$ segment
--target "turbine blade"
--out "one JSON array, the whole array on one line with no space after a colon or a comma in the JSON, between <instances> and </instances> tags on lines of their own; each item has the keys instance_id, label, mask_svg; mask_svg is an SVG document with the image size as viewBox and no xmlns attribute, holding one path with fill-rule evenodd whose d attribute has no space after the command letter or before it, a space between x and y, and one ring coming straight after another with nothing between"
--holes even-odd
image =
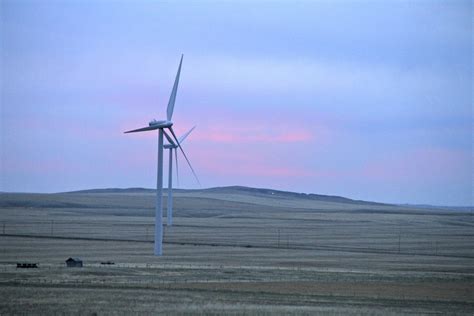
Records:
<instances>
[{"instance_id":1,"label":"turbine blade","mask_svg":"<svg viewBox=\"0 0 474 316\"><path fill-rule=\"evenodd\" d=\"M182 143L190 133L194 130L196 126L193 127L186 133L179 138L179 143Z\"/></svg>"},{"instance_id":2,"label":"turbine blade","mask_svg":"<svg viewBox=\"0 0 474 316\"><path fill-rule=\"evenodd\" d=\"M201 184L190 162L185 153L176 136L172 128L173 127L169 127L169 129L177 143L177 144L186 160L191 170L199 185L201 186Z\"/></svg>"},{"instance_id":3,"label":"turbine blade","mask_svg":"<svg viewBox=\"0 0 474 316\"><path fill-rule=\"evenodd\" d=\"M167 111L167 120L170 121L172 117L173 113L174 107L179 81L180 74L183 57L183 55L182 54L181 58L177 73L172 91L168 104Z\"/></svg>"},{"instance_id":4,"label":"turbine blade","mask_svg":"<svg viewBox=\"0 0 474 316\"><path fill-rule=\"evenodd\" d=\"M126 133L142 132L145 131L154 130L158 128L159 127L150 126L146 127L145 127L133 130L123 132Z\"/></svg>"},{"instance_id":5,"label":"turbine blade","mask_svg":"<svg viewBox=\"0 0 474 316\"><path fill-rule=\"evenodd\" d=\"M179 187L179 181L178 166L178 152L176 148L173 150L175 150L175 154L176 166L176 173L177 183L177 187Z\"/></svg>"},{"instance_id":6,"label":"turbine blade","mask_svg":"<svg viewBox=\"0 0 474 316\"><path fill-rule=\"evenodd\" d=\"M174 141L164 129L163 130L164 134L168 141L171 145L175 145L175 142Z\"/></svg>"}]
</instances>

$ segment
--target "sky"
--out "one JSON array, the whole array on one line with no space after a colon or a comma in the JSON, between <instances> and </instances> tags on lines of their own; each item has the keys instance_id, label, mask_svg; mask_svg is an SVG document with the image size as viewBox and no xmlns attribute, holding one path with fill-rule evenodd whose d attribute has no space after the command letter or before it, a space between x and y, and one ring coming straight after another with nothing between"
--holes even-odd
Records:
<instances>
[{"instance_id":1,"label":"sky","mask_svg":"<svg viewBox=\"0 0 474 316\"><path fill-rule=\"evenodd\" d=\"M178 135L197 125L183 146L204 187L238 185L341 196L381 202L447 205L473 205L473 119L472 110L473 94L472 43L473 9L471 1L92 1L42 1L2 0L0 6L1 92L0 147L1 169L0 190L16 192L58 192L92 188L156 186L157 132L122 134L127 130L146 126L151 119L163 119L181 54L184 58L173 120ZM180 188L200 188L180 156L179 171Z\"/></svg>"}]
</instances>

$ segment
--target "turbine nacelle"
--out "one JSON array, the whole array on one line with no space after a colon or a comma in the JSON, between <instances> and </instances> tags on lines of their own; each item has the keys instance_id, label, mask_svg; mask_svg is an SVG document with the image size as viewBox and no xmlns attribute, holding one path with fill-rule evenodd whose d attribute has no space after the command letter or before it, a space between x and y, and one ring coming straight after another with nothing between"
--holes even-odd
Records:
<instances>
[{"instance_id":1,"label":"turbine nacelle","mask_svg":"<svg viewBox=\"0 0 474 316\"><path fill-rule=\"evenodd\" d=\"M189 131L184 134L178 139L174 140L166 134L165 135L167 138L169 143L165 145L164 146L165 149L175 149L179 147L179 146L187 137L195 128L197 126L193 126Z\"/></svg>"},{"instance_id":2,"label":"turbine nacelle","mask_svg":"<svg viewBox=\"0 0 474 316\"><path fill-rule=\"evenodd\" d=\"M172 126L173 124L173 122L166 120L156 121L158 120L153 119L153 120L149 122L149 127L162 128L168 128Z\"/></svg>"},{"instance_id":3,"label":"turbine nacelle","mask_svg":"<svg viewBox=\"0 0 474 316\"><path fill-rule=\"evenodd\" d=\"M166 149L174 149L179 147L177 145L173 143L168 143L170 144L165 144L164 147Z\"/></svg>"}]
</instances>

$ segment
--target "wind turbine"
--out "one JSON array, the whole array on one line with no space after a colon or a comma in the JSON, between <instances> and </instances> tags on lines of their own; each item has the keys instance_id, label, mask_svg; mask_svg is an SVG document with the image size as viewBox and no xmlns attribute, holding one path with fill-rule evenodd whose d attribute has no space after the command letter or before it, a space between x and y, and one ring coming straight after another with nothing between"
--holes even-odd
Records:
<instances>
[{"instance_id":1,"label":"wind turbine","mask_svg":"<svg viewBox=\"0 0 474 316\"><path fill-rule=\"evenodd\" d=\"M163 228L163 207L162 203L163 199L163 137L164 134L169 141L173 139L166 133L165 129L168 129L176 142L176 144L180 149L196 179L197 177L195 172L176 136L172 128L173 122L171 121L174 108L179 80L183 57L182 55L168 104L167 109L167 119L158 121L154 119L145 127L133 130L127 131L125 133L143 132L145 131L158 130L158 148L157 171L157 182L156 203L155 226L155 235L154 254L158 256L162 256Z\"/></svg>"},{"instance_id":2,"label":"wind turbine","mask_svg":"<svg viewBox=\"0 0 474 316\"><path fill-rule=\"evenodd\" d=\"M177 149L178 147L173 140L169 139L168 138L169 144L164 145L164 148L169 150L169 161L168 168L169 166L168 179L168 194L167 217L167 226L172 226L172 211L173 203L172 198L173 200L172 191L172 172L173 154L173 150L175 150L176 168L176 174L178 180L178 154ZM186 138L195 128L195 125L186 133L179 138L178 144L181 144Z\"/></svg>"}]
</instances>

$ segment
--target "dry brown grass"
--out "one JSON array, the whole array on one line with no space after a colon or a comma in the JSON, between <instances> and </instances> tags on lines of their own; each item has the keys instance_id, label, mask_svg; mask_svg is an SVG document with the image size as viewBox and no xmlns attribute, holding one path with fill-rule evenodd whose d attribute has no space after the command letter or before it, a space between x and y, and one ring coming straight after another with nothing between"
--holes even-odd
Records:
<instances>
[{"instance_id":1,"label":"dry brown grass","mask_svg":"<svg viewBox=\"0 0 474 316\"><path fill-rule=\"evenodd\" d=\"M49 314L56 313L147 313L156 312L186 314L292 314L337 313L373 314L440 313L472 314L474 310L474 222L471 213L451 212L436 212L396 207L269 198L259 195L178 193L176 198L175 227L165 229L164 257L153 257L153 196L149 194L58 194L52 195L0 194L0 233L5 223L5 233L0 239L0 314L23 313ZM70 255L84 258L85 267L81 269L64 268L64 262ZM39 269L24 270L15 268L18 261L39 262ZM100 261L116 261L114 266L101 266Z\"/></svg>"}]
</instances>

